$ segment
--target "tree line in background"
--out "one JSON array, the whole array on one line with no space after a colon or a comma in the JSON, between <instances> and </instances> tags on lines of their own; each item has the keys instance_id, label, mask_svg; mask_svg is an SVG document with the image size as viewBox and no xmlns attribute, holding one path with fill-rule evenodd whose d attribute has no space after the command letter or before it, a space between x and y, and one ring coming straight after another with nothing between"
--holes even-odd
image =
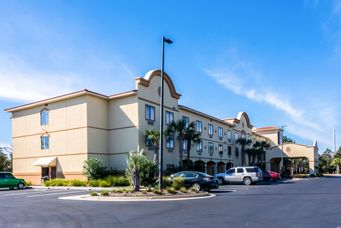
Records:
<instances>
[{"instance_id":1,"label":"tree line in background","mask_svg":"<svg viewBox=\"0 0 341 228\"><path fill-rule=\"evenodd\" d=\"M12 148L10 147L6 147L6 146L4 147L0 147L0 171L12 171Z\"/></svg>"},{"instance_id":2,"label":"tree line in background","mask_svg":"<svg viewBox=\"0 0 341 228\"><path fill-rule=\"evenodd\" d=\"M340 173L341 161L341 147L338 149L333 156L333 152L329 149L327 149L319 156L318 163L318 167L317 167L320 173L325 174L331 173L335 173L339 174Z\"/></svg>"}]
</instances>

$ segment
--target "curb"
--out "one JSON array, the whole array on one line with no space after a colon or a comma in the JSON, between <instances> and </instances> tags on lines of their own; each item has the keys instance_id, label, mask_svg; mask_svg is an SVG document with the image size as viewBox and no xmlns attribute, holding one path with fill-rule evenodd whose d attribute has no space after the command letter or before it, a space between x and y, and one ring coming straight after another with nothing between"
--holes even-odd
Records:
<instances>
[{"instance_id":1,"label":"curb","mask_svg":"<svg viewBox=\"0 0 341 228\"><path fill-rule=\"evenodd\" d=\"M31 188L36 189L47 189L64 190L76 190L93 191L97 191L106 190L111 191L109 190L125 188L128 186L114 187L81 187L63 186L52 186L48 187L42 186L30 186Z\"/></svg>"},{"instance_id":2,"label":"curb","mask_svg":"<svg viewBox=\"0 0 341 228\"><path fill-rule=\"evenodd\" d=\"M87 201L108 202L113 202L117 201L118 202L122 202L127 201L125 202L133 201L131 202L144 201L172 201L191 200L195 200L199 199L212 198L216 196L215 194L205 193L203 193L203 194L191 196L188 195L184 196L158 196L142 197L144 196L138 197L118 197L98 196L80 195L72 196L60 197L57 199L66 200L72 200Z\"/></svg>"}]
</instances>

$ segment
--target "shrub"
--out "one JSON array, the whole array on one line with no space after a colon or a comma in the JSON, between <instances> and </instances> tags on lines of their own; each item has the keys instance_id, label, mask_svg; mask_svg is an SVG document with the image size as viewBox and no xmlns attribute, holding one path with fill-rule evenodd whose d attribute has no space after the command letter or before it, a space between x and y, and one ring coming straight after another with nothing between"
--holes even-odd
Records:
<instances>
[{"instance_id":1,"label":"shrub","mask_svg":"<svg viewBox=\"0 0 341 228\"><path fill-rule=\"evenodd\" d=\"M148 191L146 189L142 189L144 190L141 190L142 194L147 194Z\"/></svg>"},{"instance_id":2,"label":"shrub","mask_svg":"<svg viewBox=\"0 0 341 228\"><path fill-rule=\"evenodd\" d=\"M91 180L103 178L106 174L106 169L104 165L102 164L102 160L97 158L91 158L89 159L84 161L83 170L84 175L86 175L90 181Z\"/></svg>"},{"instance_id":3,"label":"shrub","mask_svg":"<svg viewBox=\"0 0 341 228\"><path fill-rule=\"evenodd\" d=\"M183 187L184 182L183 178L180 177L176 177L172 179L172 187L176 190L180 190L181 187Z\"/></svg>"},{"instance_id":4,"label":"shrub","mask_svg":"<svg viewBox=\"0 0 341 228\"><path fill-rule=\"evenodd\" d=\"M69 184L69 180L62 179L56 178L58 179L53 179L45 181L44 184L46 186L68 186Z\"/></svg>"},{"instance_id":5,"label":"shrub","mask_svg":"<svg viewBox=\"0 0 341 228\"><path fill-rule=\"evenodd\" d=\"M197 192L200 192L196 189L192 187L191 190L193 192L199 193Z\"/></svg>"},{"instance_id":6,"label":"shrub","mask_svg":"<svg viewBox=\"0 0 341 228\"><path fill-rule=\"evenodd\" d=\"M25 181L25 186L32 186L32 182L30 181Z\"/></svg>"},{"instance_id":7,"label":"shrub","mask_svg":"<svg viewBox=\"0 0 341 228\"><path fill-rule=\"evenodd\" d=\"M109 191L107 190L102 190L100 193L101 196L109 196Z\"/></svg>"},{"instance_id":8,"label":"shrub","mask_svg":"<svg viewBox=\"0 0 341 228\"><path fill-rule=\"evenodd\" d=\"M88 185L92 187L98 187L99 185L100 180L90 180L89 182L88 180Z\"/></svg>"},{"instance_id":9,"label":"shrub","mask_svg":"<svg viewBox=\"0 0 341 228\"><path fill-rule=\"evenodd\" d=\"M161 195L163 193L158 189L154 189L153 192L155 194Z\"/></svg>"},{"instance_id":10,"label":"shrub","mask_svg":"<svg viewBox=\"0 0 341 228\"><path fill-rule=\"evenodd\" d=\"M171 180L170 182L169 176L164 176L163 179L163 187L168 188L166 187L171 187L172 185Z\"/></svg>"},{"instance_id":11,"label":"shrub","mask_svg":"<svg viewBox=\"0 0 341 228\"><path fill-rule=\"evenodd\" d=\"M71 180L69 182L69 186L87 186L87 182L85 181L80 180L76 179Z\"/></svg>"},{"instance_id":12,"label":"shrub","mask_svg":"<svg viewBox=\"0 0 341 228\"><path fill-rule=\"evenodd\" d=\"M98 196L98 193L94 191L93 191L89 193L91 194L89 195L94 196Z\"/></svg>"},{"instance_id":13,"label":"shrub","mask_svg":"<svg viewBox=\"0 0 341 228\"><path fill-rule=\"evenodd\" d=\"M176 194L176 190L175 192L174 188L167 188L166 191L170 194Z\"/></svg>"},{"instance_id":14,"label":"shrub","mask_svg":"<svg viewBox=\"0 0 341 228\"><path fill-rule=\"evenodd\" d=\"M110 185L107 181L103 180L99 180L99 185L98 183L99 187L110 187Z\"/></svg>"},{"instance_id":15,"label":"shrub","mask_svg":"<svg viewBox=\"0 0 341 228\"><path fill-rule=\"evenodd\" d=\"M187 189L185 187L181 187L180 190L180 192L185 193L187 193Z\"/></svg>"},{"instance_id":16,"label":"shrub","mask_svg":"<svg viewBox=\"0 0 341 228\"><path fill-rule=\"evenodd\" d=\"M110 186L129 186L130 184L129 179L125 177L121 176L109 176L105 179Z\"/></svg>"}]
</instances>

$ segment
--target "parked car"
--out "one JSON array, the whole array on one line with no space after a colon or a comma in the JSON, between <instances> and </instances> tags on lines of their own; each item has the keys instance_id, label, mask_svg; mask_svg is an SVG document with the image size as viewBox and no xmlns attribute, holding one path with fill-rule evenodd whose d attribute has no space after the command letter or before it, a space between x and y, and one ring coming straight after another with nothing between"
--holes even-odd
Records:
<instances>
[{"instance_id":1,"label":"parked car","mask_svg":"<svg viewBox=\"0 0 341 228\"><path fill-rule=\"evenodd\" d=\"M221 183L242 183L246 185L255 184L259 181L263 180L262 172L260 168L256 166L251 166L247 167L235 167L231 168L227 171L224 173L219 173L214 176L218 178L220 182Z\"/></svg>"},{"instance_id":2,"label":"parked car","mask_svg":"<svg viewBox=\"0 0 341 228\"><path fill-rule=\"evenodd\" d=\"M170 181L172 181L172 179L176 177L180 177L184 179L184 187L190 187L194 188L199 191L203 189L208 191L211 189L219 188L219 184L218 179L208 174L202 172L192 171L181 171L170 176Z\"/></svg>"},{"instance_id":3,"label":"parked car","mask_svg":"<svg viewBox=\"0 0 341 228\"><path fill-rule=\"evenodd\" d=\"M279 180L281 179L281 175L279 173L269 170L271 171L263 171L263 179L266 180L272 180L274 181Z\"/></svg>"},{"instance_id":4,"label":"parked car","mask_svg":"<svg viewBox=\"0 0 341 228\"><path fill-rule=\"evenodd\" d=\"M25 183L24 179L20 179L15 177L12 173L8 172L0 172L0 188L8 188L12 189L16 187L19 189L21 189L25 188Z\"/></svg>"}]
</instances>

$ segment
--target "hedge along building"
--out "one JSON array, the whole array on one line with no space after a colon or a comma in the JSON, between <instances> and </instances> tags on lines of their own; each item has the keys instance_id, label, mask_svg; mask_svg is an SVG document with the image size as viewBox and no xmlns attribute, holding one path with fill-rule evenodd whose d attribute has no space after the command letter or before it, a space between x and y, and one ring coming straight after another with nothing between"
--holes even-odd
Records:
<instances>
[{"instance_id":1,"label":"hedge along building","mask_svg":"<svg viewBox=\"0 0 341 228\"><path fill-rule=\"evenodd\" d=\"M144 149L148 157L152 160L154 151L146 146L144 131L148 129L159 130L159 118L160 109L159 105L160 97L160 70L152 70L143 77L136 78L135 82L136 90L108 96L87 90L80 91L28 104L5 110L12 113L13 172L16 176L22 177L35 183L39 183L42 176L58 177L70 179L75 178L85 179L83 172L83 162L92 157L99 157L107 167L118 170L125 170L129 152ZM165 73L165 117L164 121L165 125L182 118L188 123L194 121L197 131L201 132L202 142L192 146L190 153L190 158L196 169L212 174L223 171L232 166L241 165L240 146L235 143L238 138L243 137L254 140L271 140L254 132L248 116L245 112L240 112L236 118L222 120L179 104L180 95L176 90L171 78ZM164 154L164 167L171 168L179 164L179 148L176 137L165 137Z\"/></svg>"}]
</instances>

